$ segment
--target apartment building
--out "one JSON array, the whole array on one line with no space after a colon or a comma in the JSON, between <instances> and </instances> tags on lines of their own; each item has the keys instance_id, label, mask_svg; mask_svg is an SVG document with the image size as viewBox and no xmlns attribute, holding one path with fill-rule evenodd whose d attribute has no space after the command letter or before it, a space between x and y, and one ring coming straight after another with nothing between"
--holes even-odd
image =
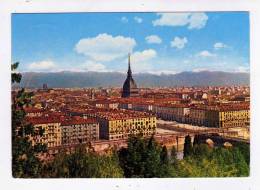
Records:
<instances>
[{"instance_id":1,"label":"apartment building","mask_svg":"<svg viewBox=\"0 0 260 190\"><path fill-rule=\"evenodd\" d=\"M92 141L95 141L99 139L99 126L98 122L94 119L85 119L78 117L74 117L71 119L65 120L61 122L62 140L62 145L69 145L85 143Z\"/></svg>"}]
</instances>

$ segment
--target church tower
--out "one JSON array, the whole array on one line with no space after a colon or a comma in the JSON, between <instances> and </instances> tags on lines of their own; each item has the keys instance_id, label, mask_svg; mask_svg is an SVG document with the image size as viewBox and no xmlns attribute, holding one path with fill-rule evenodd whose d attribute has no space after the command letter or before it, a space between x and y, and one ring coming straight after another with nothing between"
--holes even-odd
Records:
<instances>
[{"instance_id":1,"label":"church tower","mask_svg":"<svg viewBox=\"0 0 260 190\"><path fill-rule=\"evenodd\" d=\"M139 91L135 82L132 76L131 66L130 59L130 52L128 55L128 66L127 77L123 85L122 97L135 97L139 95Z\"/></svg>"}]
</instances>

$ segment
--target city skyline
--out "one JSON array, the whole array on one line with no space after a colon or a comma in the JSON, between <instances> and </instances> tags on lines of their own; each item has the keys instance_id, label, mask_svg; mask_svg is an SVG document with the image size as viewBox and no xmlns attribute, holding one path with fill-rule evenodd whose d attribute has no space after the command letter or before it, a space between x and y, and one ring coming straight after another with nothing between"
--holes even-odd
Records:
<instances>
[{"instance_id":1,"label":"city skyline","mask_svg":"<svg viewBox=\"0 0 260 190\"><path fill-rule=\"evenodd\" d=\"M249 41L248 12L194 12L192 13L95 13L51 14L14 14L12 22L12 81L12 175L16 178L95 178L113 177L133 178L220 177L248 177L250 172L250 104Z\"/></svg>"},{"instance_id":2,"label":"city skyline","mask_svg":"<svg viewBox=\"0 0 260 190\"><path fill-rule=\"evenodd\" d=\"M116 71L125 73L127 69L127 55L130 51L132 55L132 67L133 73L147 72L156 74L167 73L177 73L185 71L201 71L205 70L214 71L243 72L249 72L249 16L247 12L198 12L190 13L81 13L71 14L67 13L57 14L13 14L12 19L12 62L17 61L21 62L19 70L23 72L27 71L42 72L73 71L90 71L107 72Z\"/></svg>"}]
</instances>

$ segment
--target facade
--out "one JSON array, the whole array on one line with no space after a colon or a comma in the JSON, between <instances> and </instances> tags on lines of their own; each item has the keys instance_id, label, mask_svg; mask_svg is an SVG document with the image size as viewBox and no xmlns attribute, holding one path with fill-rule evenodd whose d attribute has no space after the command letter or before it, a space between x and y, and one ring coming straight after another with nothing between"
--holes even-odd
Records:
<instances>
[{"instance_id":1,"label":"facade","mask_svg":"<svg viewBox=\"0 0 260 190\"><path fill-rule=\"evenodd\" d=\"M206 123L206 113L207 109L205 108L191 108L190 111L188 119L187 117L187 122L194 125L202 126L206 126L205 121Z\"/></svg>"},{"instance_id":2,"label":"facade","mask_svg":"<svg viewBox=\"0 0 260 190\"><path fill-rule=\"evenodd\" d=\"M101 128L100 133L100 137L104 139L111 140L126 139L130 136L133 135L150 136L155 133L156 129L156 117L147 117L143 118L137 118L117 119L105 119L101 118L100 120Z\"/></svg>"},{"instance_id":3,"label":"facade","mask_svg":"<svg viewBox=\"0 0 260 190\"><path fill-rule=\"evenodd\" d=\"M133 107L132 103L125 102L121 102L119 105L119 108L122 109L132 109Z\"/></svg>"},{"instance_id":4,"label":"facade","mask_svg":"<svg viewBox=\"0 0 260 190\"><path fill-rule=\"evenodd\" d=\"M250 122L249 111L250 110L207 110L206 115L205 126L212 127L226 128L235 127L244 127L248 126Z\"/></svg>"},{"instance_id":5,"label":"facade","mask_svg":"<svg viewBox=\"0 0 260 190\"><path fill-rule=\"evenodd\" d=\"M54 117L48 117L42 116L44 117L33 117L27 118L27 121L32 124L35 130L36 131L40 130L44 130L43 136L38 136L31 139L33 144L39 143L46 144L47 148L51 148L66 145L72 145L89 142L91 141L95 141L99 139L99 125L97 121L93 119L85 119L78 117L70 117L66 118Z\"/></svg>"},{"instance_id":6,"label":"facade","mask_svg":"<svg viewBox=\"0 0 260 190\"><path fill-rule=\"evenodd\" d=\"M126 109L138 111L151 112L152 112L153 107L153 103L147 102L144 100L137 98L129 98L127 99L123 99L127 101L122 101L120 102L118 107L121 109Z\"/></svg>"},{"instance_id":7,"label":"facade","mask_svg":"<svg viewBox=\"0 0 260 190\"><path fill-rule=\"evenodd\" d=\"M166 105L159 105L153 106L153 111L157 116L158 117L164 120L168 120L180 122L184 123L186 120L186 116L190 114L190 109L187 105L183 104L170 104Z\"/></svg>"},{"instance_id":8,"label":"facade","mask_svg":"<svg viewBox=\"0 0 260 190\"><path fill-rule=\"evenodd\" d=\"M100 118L100 126L101 124L100 136L101 138L109 140L126 139L132 135L150 136L155 133L156 129L156 117L147 117L143 118L139 118L113 119L108 119Z\"/></svg>"},{"instance_id":9,"label":"facade","mask_svg":"<svg viewBox=\"0 0 260 190\"><path fill-rule=\"evenodd\" d=\"M121 95L123 98L128 97L135 97L139 96L139 91L137 87L136 83L133 78L132 75L131 67L130 62L130 55L129 53L128 60L128 68L127 77L123 85L123 88L122 95Z\"/></svg>"},{"instance_id":10,"label":"facade","mask_svg":"<svg viewBox=\"0 0 260 190\"><path fill-rule=\"evenodd\" d=\"M34 137L32 140L32 144L39 143L48 145L47 146L47 148L61 146L62 139L61 134L61 124L59 120L60 119L48 117L34 117L27 120L34 126L34 128L36 131L41 130L43 129L44 131L43 136Z\"/></svg>"},{"instance_id":11,"label":"facade","mask_svg":"<svg viewBox=\"0 0 260 190\"><path fill-rule=\"evenodd\" d=\"M85 114L85 117L89 118L92 117L96 119L100 125L99 130L100 139L113 140L126 139L130 136L133 135L150 136L156 132L156 116L154 115L143 112L139 112L130 110L96 109L97 110L92 110Z\"/></svg>"},{"instance_id":12,"label":"facade","mask_svg":"<svg viewBox=\"0 0 260 190\"><path fill-rule=\"evenodd\" d=\"M250 120L250 113L249 104L242 105L238 104L225 104L227 105L215 106L206 106L198 108L191 108L190 110L190 114L188 119L190 124L198 125L202 125L208 127L226 128L233 127L244 127L249 126Z\"/></svg>"},{"instance_id":13,"label":"facade","mask_svg":"<svg viewBox=\"0 0 260 190\"><path fill-rule=\"evenodd\" d=\"M93 119L87 119L79 118L75 120L66 120L61 122L62 140L62 145L69 145L85 143L92 141L98 140L99 138L99 125L97 121Z\"/></svg>"},{"instance_id":14,"label":"facade","mask_svg":"<svg viewBox=\"0 0 260 190\"><path fill-rule=\"evenodd\" d=\"M140 111L152 112L153 108L153 104L149 103L148 103L142 102L144 103L133 104L132 107L133 110Z\"/></svg>"},{"instance_id":15,"label":"facade","mask_svg":"<svg viewBox=\"0 0 260 190\"><path fill-rule=\"evenodd\" d=\"M91 104L98 108L113 109L118 109L119 105L119 103L110 101L108 100L99 100L95 101Z\"/></svg>"}]
</instances>

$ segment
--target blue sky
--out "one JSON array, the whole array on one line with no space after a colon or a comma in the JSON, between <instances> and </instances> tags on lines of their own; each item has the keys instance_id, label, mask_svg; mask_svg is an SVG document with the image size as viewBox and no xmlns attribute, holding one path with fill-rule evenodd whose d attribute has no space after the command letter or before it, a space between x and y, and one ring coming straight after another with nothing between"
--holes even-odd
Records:
<instances>
[{"instance_id":1,"label":"blue sky","mask_svg":"<svg viewBox=\"0 0 260 190\"><path fill-rule=\"evenodd\" d=\"M132 69L134 73L143 72L148 72L157 74L164 73L176 73L184 71L200 71L204 70L217 71L244 72L249 72L249 16L247 12L208 12L190 13L187 12L183 13L86 13L42 14L12 14L12 61L20 61L20 71L50 72L65 71L93 71L106 72L113 71L126 72L127 68L127 54L131 51L131 57Z\"/></svg>"}]
</instances>

